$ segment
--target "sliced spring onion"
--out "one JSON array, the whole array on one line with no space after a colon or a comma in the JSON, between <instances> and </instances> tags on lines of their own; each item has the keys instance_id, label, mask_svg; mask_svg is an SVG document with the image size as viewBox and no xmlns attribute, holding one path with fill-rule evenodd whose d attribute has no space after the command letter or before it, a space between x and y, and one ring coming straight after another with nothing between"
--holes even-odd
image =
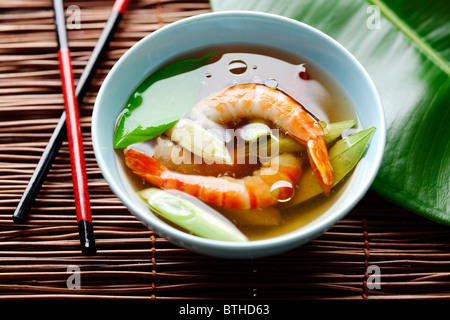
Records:
<instances>
[{"instance_id":1,"label":"sliced spring onion","mask_svg":"<svg viewBox=\"0 0 450 320\"><path fill-rule=\"evenodd\" d=\"M327 132L324 137L326 144L328 144L334 141L341 136L343 132L355 126L356 125L356 121L355 119L351 119L349 120L341 121L328 124L326 128Z\"/></svg>"},{"instance_id":2,"label":"sliced spring onion","mask_svg":"<svg viewBox=\"0 0 450 320\"><path fill-rule=\"evenodd\" d=\"M376 129L374 126L365 130L360 131L336 142L336 143L329 151L329 155L334 174L334 181L333 186L340 182L356 165L360 160L372 135ZM311 168L309 166L303 173L298 183L298 187L293 198L285 205L291 207L316 196L322 193L322 190Z\"/></svg>"},{"instance_id":3,"label":"sliced spring onion","mask_svg":"<svg viewBox=\"0 0 450 320\"><path fill-rule=\"evenodd\" d=\"M177 143L194 154L201 157L208 162L226 164L233 164L233 162L224 141L212 134L192 120L186 118L182 118L171 128L164 133L167 136L173 141Z\"/></svg>"},{"instance_id":4,"label":"sliced spring onion","mask_svg":"<svg viewBox=\"0 0 450 320\"><path fill-rule=\"evenodd\" d=\"M256 121L247 124L239 128L240 137L246 141L252 143L257 141L260 137L265 136L270 136L272 135L272 131L270 127L264 122L260 121Z\"/></svg>"},{"instance_id":5,"label":"sliced spring onion","mask_svg":"<svg viewBox=\"0 0 450 320\"><path fill-rule=\"evenodd\" d=\"M271 141L271 144L275 144L270 147L274 148L278 148L278 149L280 153L287 152L296 152L300 151L305 150L305 147L297 141L287 135L280 135L277 140L275 140ZM278 144L278 146L275 145Z\"/></svg>"},{"instance_id":6,"label":"sliced spring onion","mask_svg":"<svg viewBox=\"0 0 450 320\"><path fill-rule=\"evenodd\" d=\"M152 210L166 219L192 233L199 236L210 239L217 240L240 242L248 241L247 237L235 226L218 212L202 203L201 201L178 190L164 190L156 188L149 188L138 192L138 194Z\"/></svg>"},{"instance_id":7,"label":"sliced spring onion","mask_svg":"<svg viewBox=\"0 0 450 320\"><path fill-rule=\"evenodd\" d=\"M304 146L292 138L287 135L280 135L276 136L271 134L271 130L267 123L259 121L250 123L242 127L243 131L246 134L241 135L250 145L249 149L252 150L251 147L254 146L260 137L270 136L270 139L263 139L262 143L259 141L258 147L261 154L271 154L274 152L268 152L274 150L279 150L279 153L288 152L297 152L306 150ZM324 128L325 133L324 138L326 144L330 144L342 135L342 133L356 125L356 120L354 119L327 124L321 120L320 123ZM271 149L269 151L269 144Z\"/></svg>"}]
</instances>

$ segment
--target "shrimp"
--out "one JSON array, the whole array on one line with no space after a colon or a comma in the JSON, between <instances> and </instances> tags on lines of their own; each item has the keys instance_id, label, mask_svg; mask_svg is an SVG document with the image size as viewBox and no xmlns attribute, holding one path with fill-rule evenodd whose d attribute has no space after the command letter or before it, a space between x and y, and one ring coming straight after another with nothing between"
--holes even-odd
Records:
<instances>
[{"instance_id":1,"label":"shrimp","mask_svg":"<svg viewBox=\"0 0 450 320\"><path fill-rule=\"evenodd\" d=\"M204 119L218 123L225 123L238 120L242 118L261 118L273 123L290 136L306 147L309 160L318 181L325 195L328 195L333 184L334 175L326 144L323 138L324 133L320 124L299 103L280 91L260 84L241 84L229 87L220 92L205 98L195 105L189 115L194 120Z\"/></svg>"},{"instance_id":2,"label":"shrimp","mask_svg":"<svg viewBox=\"0 0 450 320\"><path fill-rule=\"evenodd\" d=\"M252 175L239 179L226 176L216 177L185 174L170 170L154 158L144 153L129 148L124 150L124 156L125 164L136 174L158 187L165 189L176 189L196 197L203 201L223 208L245 210L264 207L288 200L293 196L295 184L301 175L301 160L292 154L286 153L276 156L269 162L264 164L259 170L255 170Z\"/></svg>"}]
</instances>

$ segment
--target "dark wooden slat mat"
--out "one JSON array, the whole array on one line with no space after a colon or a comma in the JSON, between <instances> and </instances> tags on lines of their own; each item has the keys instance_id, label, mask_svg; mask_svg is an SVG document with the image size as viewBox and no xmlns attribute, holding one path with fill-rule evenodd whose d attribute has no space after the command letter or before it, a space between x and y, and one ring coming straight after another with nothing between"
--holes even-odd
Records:
<instances>
[{"instance_id":1,"label":"dark wooden slat mat","mask_svg":"<svg viewBox=\"0 0 450 320\"><path fill-rule=\"evenodd\" d=\"M132 0L81 107L81 120L98 254L90 257L80 255L73 198L68 147L65 141L25 225L17 225L12 222L11 216L64 107L60 86L51 0L8 0L0 4L0 299L195 299L411 299L450 299L450 228L434 223L389 203L370 192L351 213L325 234L301 248L273 257L247 261L223 260L202 256L177 247L145 228L117 199L104 181L95 161L90 134L91 114L97 91L107 73L121 55L138 40L162 26L182 18L211 11L208 1ZM66 6L77 5L81 10L81 29L69 30L69 43L72 51L75 77L79 77L109 15L113 0L94 1L82 0L66 2ZM80 269L81 289L70 289L67 284L74 266ZM381 272L379 287L374 287L372 268Z\"/></svg>"}]
</instances>

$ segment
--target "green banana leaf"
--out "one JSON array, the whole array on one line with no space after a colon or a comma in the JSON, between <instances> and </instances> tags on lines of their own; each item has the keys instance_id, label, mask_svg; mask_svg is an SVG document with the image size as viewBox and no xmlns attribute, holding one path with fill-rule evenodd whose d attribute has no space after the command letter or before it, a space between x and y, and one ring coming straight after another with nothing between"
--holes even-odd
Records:
<instances>
[{"instance_id":1,"label":"green banana leaf","mask_svg":"<svg viewBox=\"0 0 450 320\"><path fill-rule=\"evenodd\" d=\"M372 78L380 94L385 111L388 129L385 154L379 173L372 186L375 191L386 198L419 214L441 223L450 224L450 36L450 1L398 0L383 1L377 0L292 0L288 1L272 0L210 0L213 11L234 10L248 10L268 12L286 16L308 24L331 36L349 50L364 66Z\"/></svg>"}]
</instances>

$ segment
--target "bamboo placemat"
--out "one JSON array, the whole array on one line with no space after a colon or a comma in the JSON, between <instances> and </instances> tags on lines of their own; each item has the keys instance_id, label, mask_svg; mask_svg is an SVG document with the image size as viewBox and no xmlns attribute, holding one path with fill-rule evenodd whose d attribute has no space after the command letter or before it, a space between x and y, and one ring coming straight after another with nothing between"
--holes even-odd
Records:
<instances>
[{"instance_id":1,"label":"bamboo placemat","mask_svg":"<svg viewBox=\"0 0 450 320\"><path fill-rule=\"evenodd\" d=\"M67 141L62 146L25 225L13 224L11 216L64 108L60 85L51 0L9 0L0 2L0 259L0 299L246 299L450 299L450 246L449 227L437 224L387 202L370 192L350 214L322 236L302 247L274 257L252 260L238 261L209 258L177 247L145 228L117 199L104 181L95 161L90 134L91 113L97 92L105 76L120 56L138 40L162 26L182 18L211 11L207 0L178 1L172 0L132 0L82 105L80 112L93 217L98 253L94 256L81 256L79 249ZM79 0L64 3L80 7L81 29L69 30L69 44L72 52L75 78L79 77L110 13L113 0ZM75 267L80 269L80 288L70 289L68 283Z\"/></svg>"}]
</instances>

